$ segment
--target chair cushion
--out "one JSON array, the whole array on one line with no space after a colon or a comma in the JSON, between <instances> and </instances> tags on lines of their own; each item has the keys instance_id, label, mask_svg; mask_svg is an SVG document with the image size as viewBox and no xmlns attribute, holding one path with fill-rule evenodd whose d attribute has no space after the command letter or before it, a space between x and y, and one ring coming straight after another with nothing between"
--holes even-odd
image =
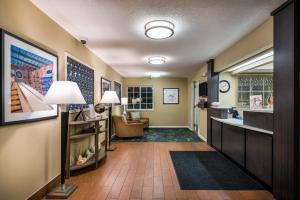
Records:
<instances>
[{"instance_id":1,"label":"chair cushion","mask_svg":"<svg viewBox=\"0 0 300 200\"><path fill-rule=\"evenodd\" d=\"M140 112L131 112L131 118L134 119L140 119Z\"/></svg>"}]
</instances>

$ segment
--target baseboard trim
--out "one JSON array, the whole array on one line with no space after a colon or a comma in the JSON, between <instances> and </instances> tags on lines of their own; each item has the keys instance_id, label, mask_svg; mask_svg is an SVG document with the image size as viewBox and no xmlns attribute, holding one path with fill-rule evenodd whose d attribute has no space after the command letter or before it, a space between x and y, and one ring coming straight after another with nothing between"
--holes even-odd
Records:
<instances>
[{"instance_id":1,"label":"baseboard trim","mask_svg":"<svg viewBox=\"0 0 300 200\"><path fill-rule=\"evenodd\" d=\"M206 138L200 134L197 135L201 138L199 139L201 139L206 142L207 142L207 138ZM189 130L193 131L194 130L190 127L189 126Z\"/></svg>"},{"instance_id":2,"label":"baseboard trim","mask_svg":"<svg viewBox=\"0 0 300 200\"><path fill-rule=\"evenodd\" d=\"M58 186L60 182L60 175L57 176L44 186L41 188L27 199L28 200L39 200L44 198L50 190L56 186Z\"/></svg>"},{"instance_id":3,"label":"baseboard trim","mask_svg":"<svg viewBox=\"0 0 300 200\"><path fill-rule=\"evenodd\" d=\"M189 128L189 126L149 126L149 128Z\"/></svg>"},{"instance_id":4,"label":"baseboard trim","mask_svg":"<svg viewBox=\"0 0 300 200\"><path fill-rule=\"evenodd\" d=\"M207 138L206 138L200 134L197 135L201 138L199 139L201 139L206 142L207 142Z\"/></svg>"}]
</instances>

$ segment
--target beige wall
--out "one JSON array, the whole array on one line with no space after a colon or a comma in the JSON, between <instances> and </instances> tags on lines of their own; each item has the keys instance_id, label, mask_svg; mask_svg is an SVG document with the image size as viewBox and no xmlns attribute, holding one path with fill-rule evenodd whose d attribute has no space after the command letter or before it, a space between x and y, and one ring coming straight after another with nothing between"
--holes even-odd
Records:
<instances>
[{"instance_id":1,"label":"beige wall","mask_svg":"<svg viewBox=\"0 0 300 200\"><path fill-rule=\"evenodd\" d=\"M138 85L153 86L154 88L154 111L143 111L142 114L143 117L150 117L150 126L188 126L187 99L188 95L187 90L187 78L151 78L153 79L147 78L124 78L123 83L123 87L124 93L127 97L127 87L130 86L140 86ZM170 105L166 104L163 104L163 88L179 88L179 96L180 94L179 104Z\"/></svg>"},{"instance_id":2,"label":"beige wall","mask_svg":"<svg viewBox=\"0 0 300 200\"><path fill-rule=\"evenodd\" d=\"M218 72L222 71L227 68L252 56L256 55L256 54L272 47L273 45L273 19L271 16L270 18L235 43L233 45L214 57L215 63L215 67L214 71ZM203 72L207 71L207 67L205 63L199 66L199 69L196 74L189 78L188 83L188 123L191 128L193 118L192 117L192 109L191 105L192 99L192 87L193 81L206 81L202 76ZM206 138L207 134L207 114L206 109L202 110L200 108L199 115L199 134ZM224 94L220 94L220 100L222 104L227 104L234 105L236 100L236 94L231 94L235 91L232 88L231 92ZM238 87L234 79L230 79L232 83L232 87ZM221 76L227 76L221 74L220 81L223 77ZM234 95L230 98L226 98L230 95Z\"/></svg>"},{"instance_id":3,"label":"beige wall","mask_svg":"<svg viewBox=\"0 0 300 200\"><path fill-rule=\"evenodd\" d=\"M218 72L223 70L233 65L259 53L273 46L273 17L269 17L269 19L256 28L248 34L243 37L238 41L230 47L215 57L215 71Z\"/></svg>"},{"instance_id":4,"label":"beige wall","mask_svg":"<svg viewBox=\"0 0 300 200\"><path fill-rule=\"evenodd\" d=\"M18 199L24 199L30 196L50 181L55 177L60 174L60 118L51 120L1 127L0 130L0 199L7 199L11 200ZM40 46L58 55L59 57L59 79L64 79L64 53L68 52L79 59L95 68L95 102L100 101L100 76L104 76L111 80L116 80L122 83L122 77L108 66L70 35L27 0L0 0L0 27Z\"/></svg>"},{"instance_id":5,"label":"beige wall","mask_svg":"<svg viewBox=\"0 0 300 200\"><path fill-rule=\"evenodd\" d=\"M223 93L219 92L219 101L222 106L225 106L236 107L237 102L238 88L238 77L236 76L232 76L231 73L225 72L223 72L219 74L219 80L226 80L228 81L230 85L230 89L227 93Z\"/></svg>"},{"instance_id":6,"label":"beige wall","mask_svg":"<svg viewBox=\"0 0 300 200\"><path fill-rule=\"evenodd\" d=\"M193 104L192 106L193 100L193 82L196 81L198 82L196 83L208 81L207 80L207 76L205 77L202 75L207 73L207 64L204 64L200 66L198 71L194 74L194 76L188 79L188 119L190 128L192 128L193 118ZM199 107L198 112L199 110L198 132L199 136L203 138L207 138L207 109L200 109Z\"/></svg>"}]
</instances>

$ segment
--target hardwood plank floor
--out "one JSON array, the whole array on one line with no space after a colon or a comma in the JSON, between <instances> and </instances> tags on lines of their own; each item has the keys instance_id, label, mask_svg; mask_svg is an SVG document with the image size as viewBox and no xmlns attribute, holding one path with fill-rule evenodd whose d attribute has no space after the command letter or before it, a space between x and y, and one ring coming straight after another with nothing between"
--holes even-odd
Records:
<instances>
[{"instance_id":1,"label":"hardwood plank floor","mask_svg":"<svg viewBox=\"0 0 300 200\"><path fill-rule=\"evenodd\" d=\"M66 182L78 185L78 188L69 199L74 200L129 200L139 199L172 200L179 199L202 200L222 200L226 199L241 200L264 200L273 199L272 194L267 191L243 191L203 190L181 190L177 178L169 153L170 150L199 151L212 151L214 150L205 143L133 143L114 143L118 148L112 152L108 152L108 157L105 163L97 169L78 176L72 177Z\"/></svg>"}]
</instances>

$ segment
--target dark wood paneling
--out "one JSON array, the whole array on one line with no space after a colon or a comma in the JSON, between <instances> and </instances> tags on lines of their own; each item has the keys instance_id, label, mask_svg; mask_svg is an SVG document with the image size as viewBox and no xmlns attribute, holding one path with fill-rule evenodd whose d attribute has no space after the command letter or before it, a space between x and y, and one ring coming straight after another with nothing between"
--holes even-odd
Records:
<instances>
[{"instance_id":1,"label":"dark wood paneling","mask_svg":"<svg viewBox=\"0 0 300 200\"><path fill-rule=\"evenodd\" d=\"M212 144L217 150L221 151L222 149L222 123L214 120L212 120Z\"/></svg>"},{"instance_id":2,"label":"dark wood paneling","mask_svg":"<svg viewBox=\"0 0 300 200\"><path fill-rule=\"evenodd\" d=\"M244 111L243 114L244 121L243 121L245 125L253 126L259 128L271 131L273 131L273 113L258 112L248 111Z\"/></svg>"},{"instance_id":3,"label":"dark wood paneling","mask_svg":"<svg viewBox=\"0 0 300 200\"><path fill-rule=\"evenodd\" d=\"M227 109L220 109L212 108L208 108L207 111L207 142L210 146L212 143L211 137L212 139L211 132L212 121L211 117L215 117L223 119L226 119L228 116Z\"/></svg>"},{"instance_id":4,"label":"dark wood paneling","mask_svg":"<svg viewBox=\"0 0 300 200\"><path fill-rule=\"evenodd\" d=\"M208 83L207 90L208 88L207 95L207 100L209 104L213 102L215 102L219 101L219 74L214 72L214 60L210 60L207 62L208 72Z\"/></svg>"},{"instance_id":5,"label":"dark wood paneling","mask_svg":"<svg viewBox=\"0 0 300 200\"><path fill-rule=\"evenodd\" d=\"M273 188L275 199L298 199L299 195L298 191L299 187L299 54L298 48L299 48L299 12L296 8L299 1L290 1L274 12L274 91L274 155L273 160L274 158Z\"/></svg>"},{"instance_id":6,"label":"dark wood paneling","mask_svg":"<svg viewBox=\"0 0 300 200\"><path fill-rule=\"evenodd\" d=\"M254 175L259 179L269 186L272 187L272 147L273 142L272 139L272 135L261 134L261 133L250 130L246 130L246 169Z\"/></svg>"},{"instance_id":7,"label":"dark wood paneling","mask_svg":"<svg viewBox=\"0 0 300 200\"><path fill-rule=\"evenodd\" d=\"M223 124L222 127L222 152L233 160L239 164L244 167L245 159L245 136L244 129L238 127L225 124Z\"/></svg>"}]
</instances>

